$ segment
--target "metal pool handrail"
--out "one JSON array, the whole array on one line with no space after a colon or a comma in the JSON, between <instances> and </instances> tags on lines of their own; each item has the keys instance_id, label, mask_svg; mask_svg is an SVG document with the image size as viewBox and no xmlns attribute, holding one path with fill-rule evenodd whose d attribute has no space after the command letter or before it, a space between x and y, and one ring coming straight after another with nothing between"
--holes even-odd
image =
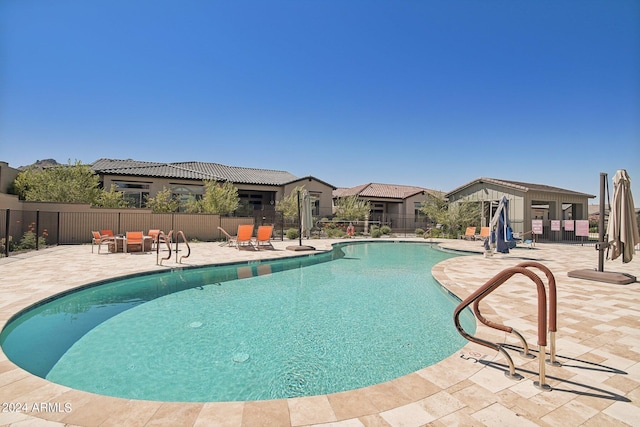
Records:
<instances>
[{"instance_id":1,"label":"metal pool handrail","mask_svg":"<svg viewBox=\"0 0 640 427\"><path fill-rule=\"evenodd\" d=\"M162 265L162 260L170 260L172 252L170 240L171 240L170 236L172 235L172 230L169 234L169 236L165 235L162 230L156 236L156 253L157 261L156 261L158 265ZM167 257L160 258L160 243L163 242L166 244L168 251Z\"/></svg>"},{"instance_id":2,"label":"metal pool handrail","mask_svg":"<svg viewBox=\"0 0 640 427\"><path fill-rule=\"evenodd\" d=\"M190 247L186 238L183 232L184 231L178 231L176 234L176 262L182 263L182 259L190 256ZM179 260L178 257L178 253L179 251L178 246L180 238L181 236L183 241L186 244L187 248L187 255L180 256Z\"/></svg>"},{"instance_id":3,"label":"metal pool handrail","mask_svg":"<svg viewBox=\"0 0 640 427\"><path fill-rule=\"evenodd\" d=\"M556 352L555 339L555 335L557 331L557 308L556 285L555 278L552 272L545 266L537 262L527 261L517 265L517 267L531 267L536 268L544 272L547 279L548 287L548 325L550 352L550 358L545 361L552 366L561 366L561 364L555 360ZM516 330L511 327L504 325L500 325L486 319L480 312L479 307L479 303L482 298L477 298L473 304L473 310L478 320L485 325L517 336L523 345L523 349L522 356L528 358L534 358L535 356L529 353L529 348L527 343L523 336Z\"/></svg>"},{"instance_id":4,"label":"metal pool handrail","mask_svg":"<svg viewBox=\"0 0 640 427\"><path fill-rule=\"evenodd\" d=\"M508 268L502 271L489 280L482 286L470 295L458 305L454 311L454 323L459 333L465 338L470 341L493 349L501 353L507 361L509 366L509 372L504 375L514 379L520 379L523 377L515 373L515 369L513 361L502 345L479 338L467 333L461 325L459 317L461 312L471 304L482 299L507 281L516 274L521 274L529 278L536 284L538 299L538 343L540 359L539 368L539 381L534 383L539 388L546 390L550 390L549 386L545 384L545 374L544 359L546 343L547 327L547 304L545 287L540 278L530 270L523 266L519 266ZM511 332L512 328L492 322L482 318L481 322L495 328Z\"/></svg>"}]
</instances>

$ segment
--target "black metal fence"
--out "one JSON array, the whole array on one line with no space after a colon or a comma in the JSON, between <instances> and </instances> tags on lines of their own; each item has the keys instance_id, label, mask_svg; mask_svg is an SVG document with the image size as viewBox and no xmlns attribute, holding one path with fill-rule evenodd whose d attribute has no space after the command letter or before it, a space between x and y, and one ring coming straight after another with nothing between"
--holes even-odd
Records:
<instances>
[{"instance_id":1,"label":"black metal fence","mask_svg":"<svg viewBox=\"0 0 640 427\"><path fill-rule=\"evenodd\" d=\"M8 256L12 250L38 250L41 246L91 243L91 232L107 229L113 230L115 234L122 234L127 231L159 229L168 232L168 230L182 230L188 238L204 241L213 241L223 238L217 227L222 227L233 235L239 224L250 223L257 225L267 224L274 225L274 239L284 239L289 229L299 229L298 218L286 219L270 205L253 211L253 215L248 217L225 217L209 214L165 213L159 214L136 210L99 210L87 212L0 210L0 255ZM337 237L346 233L348 225L353 225L357 234L370 234L373 227L388 226L394 236L404 237L415 236L417 230L436 229L436 224L430 223L424 216L374 215L367 221L340 221L328 212L314 212L312 233L312 237ZM564 226L560 227L546 220L535 236L530 232L521 236L524 239L534 239L538 242L550 242L595 245L598 239L597 229L592 226L587 236L582 236ZM579 234L585 234L583 228Z\"/></svg>"}]
</instances>

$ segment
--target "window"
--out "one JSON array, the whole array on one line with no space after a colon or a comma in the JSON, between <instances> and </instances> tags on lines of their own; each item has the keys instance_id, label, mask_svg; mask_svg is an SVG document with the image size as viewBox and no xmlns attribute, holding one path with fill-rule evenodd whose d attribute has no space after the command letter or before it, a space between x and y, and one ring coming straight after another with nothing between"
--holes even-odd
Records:
<instances>
[{"instance_id":1,"label":"window","mask_svg":"<svg viewBox=\"0 0 640 427\"><path fill-rule=\"evenodd\" d=\"M117 190L124 193L124 199L128 201L131 206L138 208L142 208L146 207L146 203L149 193L150 183L142 182L132 182L114 181L113 184Z\"/></svg>"},{"instance_id":2,"label":"window","mask_svg":"<svg viewBox=\"0 0 640 427\"><path fill-rule=\"evenodd\" d=\"M414 202L414 219L417 220L426 218L426 216L421 210L422 206L422 202Z\"/></svg>"},{"instance_id":3,"label":"window","mask_svg":"<svg viewBox=\"0 0 640 427\"><path fill-rule=\"evenodd\" d=\"M320 215L320 197L321 193L316 193L310 192L309 195L310 196L311 206L312 216L317 217L321 216Z\"/></svg>"},{"instance_id":4,"label":"window","mask_svg":"<svg viewBox=\"0 0 640 427\"><path fill-rule=\"evenodd\" d=\"M262 207L263 203L263 193L239 193L238 195L240 199L241 203L243 203L249 206L253 206L253 210L258 210Z\"/></svg>"},{"instance_id":5,"label":"window","mask_svg":"<svg viewBox=\"0 0 640 427\"><path fill-rule=\"evenodd\" d=\"M187 185L172 185L171 189L172 197L179 201L181 206L185 205L191 197L195 197L196 201L202 199L204 190L203 186Z\"/></svg>"}]
</instances>

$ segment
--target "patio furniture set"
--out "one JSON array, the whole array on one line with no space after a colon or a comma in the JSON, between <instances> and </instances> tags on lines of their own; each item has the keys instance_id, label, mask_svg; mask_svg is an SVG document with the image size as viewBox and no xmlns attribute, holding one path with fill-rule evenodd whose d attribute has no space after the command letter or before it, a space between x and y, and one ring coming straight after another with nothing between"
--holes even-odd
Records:
<instances>
[{"instance_id":1,"label":"patio furniture set","mask_svg":"<svg viewBox=\"0 0 640 427\"><path fill-rule=\"evenodd\" d=\"M153 246L157 243L160 230L150 230L146 236L142 231L127 231L124 235L118 234L114 234L112 230L102 230L100 231L92 231L92 254L94 251L94 246L98 245L98 254L100 252L102 245L106 245L109 253L114 253L121 252L125 253L138 252L149 252L153 250Z\"/></svg>"}]
</instances>

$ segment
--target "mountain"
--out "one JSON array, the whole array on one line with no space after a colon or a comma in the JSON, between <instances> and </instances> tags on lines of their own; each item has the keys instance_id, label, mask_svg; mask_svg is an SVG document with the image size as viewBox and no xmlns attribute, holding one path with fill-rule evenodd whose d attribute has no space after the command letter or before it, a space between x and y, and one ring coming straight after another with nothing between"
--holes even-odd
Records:
<instances>
[{"instance_id":1,"label":"mountain","mask_svg":"<svg viewBox=\"0 0 640 427\"><path fill-rule=\"evenodd\" d=\"M39 170L54 166L57 166L61 164L56 161L57 160L51 159L46 159L42 160L38 160L34 163L30 165L17 167L17 169L22 171L25 170L32 168L39 169Z\"/></svg>"}]
</instances>

